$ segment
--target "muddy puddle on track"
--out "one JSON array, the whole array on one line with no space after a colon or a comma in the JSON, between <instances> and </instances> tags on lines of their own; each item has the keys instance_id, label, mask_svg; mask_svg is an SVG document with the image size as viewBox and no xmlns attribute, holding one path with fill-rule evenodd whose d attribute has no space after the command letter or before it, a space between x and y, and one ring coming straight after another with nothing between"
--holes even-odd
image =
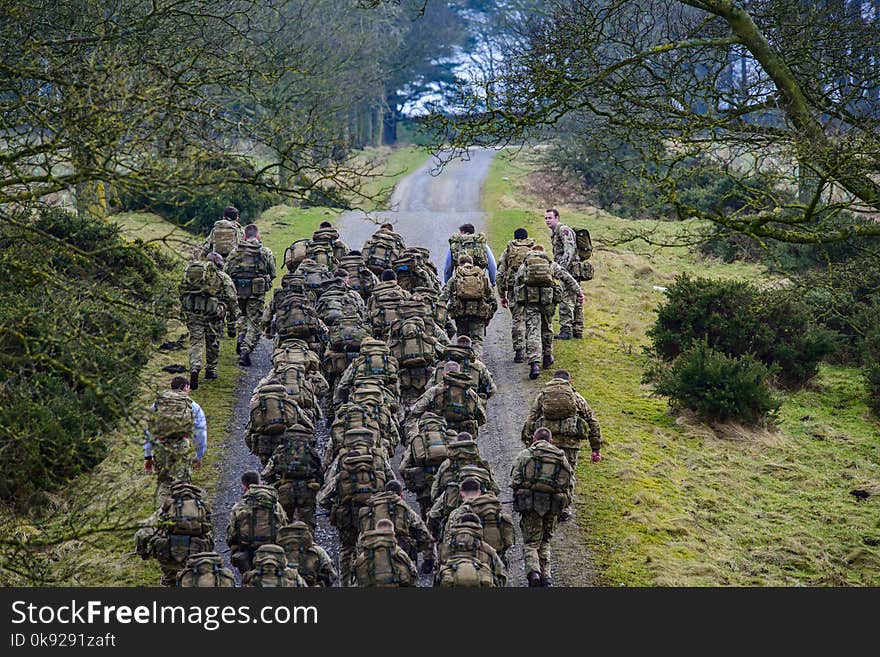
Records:
<instances>
[{"instance_id":1,"label":"muddy puddle on track","mask_svg":"<svg viewBox=\"0 0 880 657\"><path fill-rule=\"evenodd\" d=\"M441 274L450 236L464 223L472 223L481 231L485 216L481 209L482 189L494 152L490 150L474 150L467 161L456 161L448 165L440 175L431 175L435 162L430 162L399 182L391 199L392 210L373 213L369 219L359 212L346 212L335 223L343 240L352 248L359 249L382 221L390 221L409 245L419 245L430 249L433 261ZM513 497L509 487L510 469L516 455L523 447L519 437L522 423L533 398L549 375L545 370L538 381L528 380L528 365L513 363L510 336L510 313L500 308L489 326L484 342L484 359L500 388L487 407L488 422L480 429L478 440L483 457L489 462L501 488L501 501L508 501ZM245 469L260 469L259 460L248 452L243 440L244 428L248 418L248 403L254 386L270 369L271 342L263 339L253 354L251 368L242 368L236 385L233 417L229 429L230 436L221 470L220 486L213 506L217 550L229 561L225 539L226 526L231 508L240 496L239 476ZM553 543L554 585L589 586L594 582L593 570L576 522L572 520L560 526ZM525 586L518 516L514 514L517 544L508 551L509 571L508 586ZM317 540L336 562L338 555L337 534L326 516L318 517ZM322 422L318 431L318 440L322 450L330 435L326 422ZM420 586L432 586L432 576L420 575ZM396 472L403 449L399 447L393 463ZM411 495L406 499L416 511L419 507ZM511 504L505 504L505 510L512 512Z\"/></svg>"}]
</instances>

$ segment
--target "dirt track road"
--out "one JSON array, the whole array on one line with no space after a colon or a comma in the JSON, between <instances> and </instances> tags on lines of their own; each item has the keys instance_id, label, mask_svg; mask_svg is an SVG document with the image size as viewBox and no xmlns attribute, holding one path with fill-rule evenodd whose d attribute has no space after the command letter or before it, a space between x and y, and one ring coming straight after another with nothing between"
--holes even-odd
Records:
<instances>
[{"instance_id":1,"label":"dirt track road","mask_svg":"<svg viewBox=\"0 0 880 657\"><path fill-rule=\"evenodd\" d=\"M456 161L446 166L440 175L432 175L433 161L428 163L398 183L391 200L391 210L374 213L368 218L361 212L344 213L336 222L343 240L352 248L359 248L383 221L391 222L409 245L428 247L441 274L450 236L462 223L472 223L480 230L486 218L481 208L482 190L494 152L490 150L474 150L467 161ZM488 423L480 430L479 441L482 454L489 461L502 489L501 500L510 500L509 477L511 464L521 445L519 438L522 421L544 375L536 382L529 381L526 366L513 364L510 340L510 314L501 308L490 324L485 342L484 360L496 379L500 391L488 403ZM233 444L224 465L220 492L215 500L215 534L219 550L225 549L225 525L229 510L239 494L237 479L242 470L260 462L246 451L241 438L247 417L247 403L256 380L269 369L269 342L264 340L253 357L254 366L239 381L236 391L235 414L231 431ZM593 584L593 570L583 547L575 520L562 525L553 545L554 584L564 586L583 586ZM524 586L521 538L517 529L517 545L509 552L510 568L509 586ZM336 548L335 531L321 518L318 540L335 557ZM422 585L429 584L424 577Z\"/></svg>"}]
</instances>

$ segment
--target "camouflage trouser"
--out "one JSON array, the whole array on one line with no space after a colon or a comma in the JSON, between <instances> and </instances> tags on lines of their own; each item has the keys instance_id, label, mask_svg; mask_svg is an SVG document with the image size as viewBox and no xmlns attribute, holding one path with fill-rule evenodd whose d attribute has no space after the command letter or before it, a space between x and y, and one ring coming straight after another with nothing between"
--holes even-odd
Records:
<instances>
[{"instance_id":1,"label":"camouflage trouser","mask_svg":"<svg viewBox=\"0 0 880 657\"><path fill-rule=\"evenodd\" d=\"M523 551L526 574L533 571L540 572L542 576L547 578L551 577L550 559L550 542L554 531L558 523L558 515L551 513L547 513L543 516L533 511L523 511L521 515L520 524L524 544Z\"/></svg>"},{"instance_id":2,"label":"camouflage trouser","mask_svg":"<svg viewBox=\"0 0 880 657\"><path fill-rule=\"evenodd\" d=\"M352 585L351 581L353 565L356 557L357 538L359 533L356 527L348 525L337 527L340 545L339 552L339 579L341 586L347 587Z\"/></svg>"},{"instance_id":3,"label":"camouflage trouser","mask_svg":"<svg viewBox=\"0 0 880 657\"><path fill-rule=\"evenodd\" d=\"M157 476L157 488L156 493L159 500L169 495L172 482L178 480L190 482L192 478L192 460L190 455L191 443L189 438L171 439L164 441L157 440L152 442L153 465Z\"/></svg>"},{"instance_id":4,"label":"camouflage trouser","mask_svg":"<svg viewBox=\"0 0 880 657\"><path fill-rule=\"evenodd\" d=\"M483 343L484 333L486 328L485 319L477 317L456 317L454 319L458 336L466 335L471 338L473 351L477 359L482 359Z\"/></svg>"},{"instance_id":5,"label":"camouflage trouser","mask_svg":"<svg viewBox=\"0 0 880 657\"><path fill-rule=\"evenodd\" d=\"M183 567L178 564L171 564L159 563L162 575L160 581L160 585L164 587L173 587L176 585L177 575Z\"/></svg>"},{"instance_id":6,"label":"camouflage trouser","mask_svg":"<svg viewBox=\"0 0 880 657\"><path fill-rule=\"evenodd\" d=\"M577 297L563 292L562 298L559 304L559 316L560 330L563 332L568 332L578 336L582 336L584 329L583 305L577 302Z\"/></svg>"},{"instance_id":7,"label":"camouflage trouser","mask_svg":"<svg viewBox=\"0 0 880 657\"><path fill-rule=\"evenodd\" d=\"M190 339L189 356L189 372L201 372L203 365L203 350L205 354L205 370L216 371L219 358L220 344L220 334L223 323L222 317L209 317L193 315L186 315L185 320Z\"/></svg>"},{"instance_id":8,"label":"camouflage trouser","mask_svg":"<svg viewBox=\"0 0 880 657\"><path fill-rule=\"evenodd\" d=\"M312 489L304 482L297 482L288 484L282 483L278 485L279 495L279 501L287 514L288 522L301 521L309 525L313 533L316 529L316 497L319 488L316 483Z\"/></svg>"},{"instance_id":9,"label":"camouflage trouser","mask_svg":"<svg viewBox=\"0 0 880 657\"><path fill-rule=\"evenodd\" d=\"M576 487L576 471L580 449L577 447L561 447L565 454L567 459L572 467L572 482ZM570 503L566 509L571 510L571 505Z\"/></svg>"},{"instance_id":10,"label":"camouflage trouser","mask_svg":"<svg viewBox=\"0 0 880 657\"><path fill-rule=\"evenodd\" d=\"M517 303L510 296L509 298L509 307L511 314L511 332L512 342L514 350L525 349L525 307L523 304Z\"/></svg>"},{"instance_id":11,"label":"camouflage trouser","mask_svg":"<svg viewBox=\"0 0 880 657\"><path fill-rule=\"evenodd\" d=\"M552 320L553 310L552 306L542 306L534 304L526 304L524 308L525 328L525 339L527 362L532 363L540 362L543 355L553 355L553 337Z\"/></svg>"},{"instance_id":12,"label":"camouflage trouser","mask_svg":"<svg viewBox=\"0 0 880 657\"><path fill-rule=\"evenodd\" d=\"M260 324L264 308L265 295L258 295L243 299L238 299L240 316L237 322L237 330L239 343L242 349L242 353L250 353L259 341L261 334Z\"/></svg>"}]
</instances>

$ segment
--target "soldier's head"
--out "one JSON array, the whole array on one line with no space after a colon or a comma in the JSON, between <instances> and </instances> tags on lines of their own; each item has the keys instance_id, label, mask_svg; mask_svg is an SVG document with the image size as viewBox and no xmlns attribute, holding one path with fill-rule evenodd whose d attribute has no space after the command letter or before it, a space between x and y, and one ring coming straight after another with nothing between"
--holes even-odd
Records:
<instances>
[{"instance_id":1,"label":"soldier's head","mask_svg":"<svg viewBox=\"0 0 880 657\"><path fill-rule=\"evenodd\" d=\"M479 481L473 477L468 477L461 482L460 489L460 494L463 501L466 502L475 498L481 494L481 489Z\"/></svg>"},{"instance_id":2,"label":"soldier's head","mask_svg":"<svg viewBox=\"0 0 880 657\"><path fill-rule=\"evenodd\" d=\"M397 280L397 276L393 269L383 269L381 276L381 281L385 282L386 281L392 281Z\"/></svg>"},{"instance_id":3,"label":"soldier's head","mask_svg":"<svg viewBox=\"0 0 880 657\"><path fill-rule=\"evenodd\" d=\"M544 249L543 245L537 244L539 245L534 245L532 248L532 250L542 252L544 251Z\"/></svg>"},{"instance_id":4,"label":"soldier's head","mask_svg":"<svg viewBox=\"0 0 880 657\"><path fill-rule=\"evenodd\" d=\"M229 206L224 209L223 214L223 218L232 221L239 221L239 213L238 209L233 206Z\"/></svg>"},{"instance_id":5,"label":"soldier's head","mask_svg":"<svg viewBox=\"0 0 880 657\"><path fill-rule=\"evenodd\" d=\"M224 264L223 256L216 252L211 252L206 256L206 260L211 263L220 268L223 268Z\"/></svg>"},{"instance_id":6,"label":"soldier's head","mask_svg":"<svg viewBox=\"0 0 880 657\"><path fill-rule=\"evenodd\" d=\"M362 252L361 251L356 249L353 249L349 251L347 255L361 256Z\"/></svg>"},{"instance_id":7,"label":"soldier's head","mask_svg":"<svg viewBox=\"0 0 880 657\"><path fill-rule=\"evenodd\" d=\"M550 208L545 211L544 215L545 223L549 228L554 229L559 222L559 214L558 210L554 208Z\"/></svg>"},{"instance_id":8,"label":"soldier's head","mask_svg":"<svg viewBox=\"0 0 880 657\"><path fill-rule=\"evenodd\" d=\"M543 440L552 443L552 432L548 429L544 427L540 427L533 432L532 439L532 443Z\"/></svg>"},{"instance_id":9,"label":"soldier's head","mask_svg":"<svg viewBox=\"0 0 880 657\"><path fill-rule=\"evenodd\" d=\"M379 230L393 231L393 224L391 223L385 222L387 223L383 223L379 226Z\"/></svg>"},{"instance_id":10,"label":"soldier's head","mask_svg":"<svg viewBox=\"0 0 880 657\"><path fill-rule=\"evenodd\" d=\"M242 489L245 493L251 485L258 485L260 482L260 474L255 471L250 470L244 472L241 476L240 480L242 487Z\"/></svg>"},{"instance_id":11,"label":"soldier's head","mask_svg":"<svg viewBox=\"0 0 880 657\"><path fill-rule=\"evenodd\" d=\"M553 372L553 379L560 379L566 381L571 382L572 378L571 373L565 370L559 370Z\"/></svg>"},{"instance_id":12,"label":"soldier's head","mask_svg":"<svg viewBox=\"0 0 880 657\"><path fill-rule=\"evenodd\" d=\"M459 373L461 368L458 362L452 361L447 361L443 367L443 372L444 376L448 374Z\"/></svg>"},{"instance_id":13,"label":"soldier's head","mask_svg":"<svg viewBox=\"0 0 880 657\"><path fill-rule=\"evenodd\" d=\"M472 341L470 337L466 335L459 335L456 340L456 345L464 348L468 348L468 349L472 348Z\"/></svg>"},{"instance_id":14,"label":"soldier's head","mask_svg":"<svg viewBox=\"0 0 880 657\"><path fill-rule=\"evenodd\" d=\"M394 525L392 521L387 519L382 519L377 522L375 526L375 530L381 532L394 534L395 530Z\"/></svg>"},{"instance_id":15,"label":"soldier's head","mask_svg":"<svg viewBox=\"0 0 880 657\"><path fill-rule=\"evenodd\" d=\"M259 239L259 232L258 227L254 224L248 224L244 229L245 239Z\"/></svg>"},{"instance_id":16,"label":"soldier's head","mask_svg":"<svg viewBox=\"0 0 880 657\"><path fill-rule=\"evenodd\" d=\"M458 259L457 265L473 264L474 262L472 256L466 254L462 254Z\"/></svg>"},{"instance_id":17,"label":"soldier's head","mask_svg":"<svg viewBox=\"0 0 880 657\"><path fill-rule=\"evenodd\" d=\"M466 223L459 226L459 232L462 234L475 234L475 227L471 223Z\"/></svg>"},{"instance_id":18,"label":"soldier's head","mask_svg":"<svg viewBox=\"0 0 880 657\"><path fill-rule=\"evenodd\" d=\"M328 221L323 221L319 224L319 228L332 228L332 224Z\"/></svg>"},{"instance_id":19,"label":"soldier's head","mask_svg":"<svg viewBox=\"0 0 880 657\"><path fill-rule=\"evenodd\" d=\"M386 483L385 488L385 492L391 492L395 493L398 497L403 497L403 488L400 483L396 480L391 480Z\"/></svg>"},{"instance_id":20,"label":"soldier's head","mask_svg":"<svg viewBox=\"0 0 880 657\"><path fill-rule=\"evenodd\" d=\"M527 229L521 227L514 230L514 239L520 240L528 238L528 233Z\"/></svg>"},{"instance_id":21,"label":"soldier's head","mask_svg":"<svg viewBox=\"0 0 880 657\"><path fill-rule=\"evenodd\" d=\"M188 392L190 388L190 383L188 378L181 376L176 376L171 379L170 386L171 390L182 392Z\"/></svg>"},{"instance_id":22,"label":"soldier's head","mask_svg":"<svg viewBox=\"0 0 880 657\"><path fill-rule=\"evenodd\" d=\"M456 442L474 441L473 435L468 432L464 431L457 434L456 438Z\"/></svg>"}]
</instances>

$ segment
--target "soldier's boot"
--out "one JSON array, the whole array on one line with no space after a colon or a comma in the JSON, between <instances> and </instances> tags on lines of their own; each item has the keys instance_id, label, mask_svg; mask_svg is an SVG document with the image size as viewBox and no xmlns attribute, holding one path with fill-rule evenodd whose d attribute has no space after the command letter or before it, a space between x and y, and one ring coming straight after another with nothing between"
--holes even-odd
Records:
<instances>
[{"instance_id":1,"label":"soldier's boot","mask_svg":"<svg viewBox=\"0 0 880 657\"><path fill-rule=\"evenodd\" d=\"M543 357L542 367L547 370L554 362L554 357L550 354L545 354Z\"/></svg>"},{"instance_id":2,"label":"soldier's boot","mask_svg":"<svg viewBox=\"0 0 880 657\"><path fill-rule=\"evenodd\" d=\"M560 520L564 522L570 520L573 516L573 511L570 505L561 512L560 516Z\"/></svg>"},{"instance_id":3,"label":"soldier's boot","mask_svg":"<svg viewBox=\"0 0 880 657\"><path fill-rule=\"evenodd\" d=\"M565 340L572 339L572 333L566 330L561 330L559 334L554 335L554 338L560 340Z\"/></svg>"},{"instance_id":4,"label":"soldier's boot","mask_svg":"<svg viewBox=\"0 0 880 657\"><path fill-rule=\"evenodd\" d=\"M582 339L583 337L583 332L580 332L574 331L572 334L573 339Z\"/></svg>"},{"instance_id":5,"label":"soldier's boot","mask_svg":"<svg viewBox=\"0 0 880 657\"><path fill-rule=\"evenodd\" d=\"M542 581L541 574L537 571L531 571L527 574L528 586L531 587L538 587L542 586Z\"/></svg>"},{"instance_id":6,"label":"soldier's boot","mask_svg":"<svg viewBox=\"0 0 880 657\"><path fill-rule=\"evenodd\" d=\"M236 348L236 353L237 355L241 355L242 351L242 347L244 339L244 335L240 334L237 339Z\"/></svg>"},{"instance_id":7,"label":"soldier's boot","mask_svg":"<svg viewBox=\"0 0 880 657\"><path fill-rule=\"evenodd\" d=\"M240 356L239 361L239 365L246 367L251 366L250 352L243 351Z\"/></svg>"},{"instance_id":8,"label":"soldier's boot","mask_svg":"<svg viewBox=\"0 0 880 657\"><path fill-rule=\"evenodd\" d=\"M199 374L198 370L190 373L190 390L197 390L199 383Z\"/></svg>"},{"instance_id":9,"label":"soldier's boot","mask_svg":"<svg viewBox=\"0 0 880 657\"><path fill-rule=\"evenodd\" d=\"M520 348L515 350L515 354L514 357L513 362L518 363L523 363L525 360L525 356L524 349Z\"/></svg>"},{"instance_id":10,"label":"soldier's boot","mask_svg":"<svg viewBox=\"0 0 880 657\"><path fill-rule=\"evenodd\" d=\"M213 380L218 378L218 376L215 369L207 369L205 375L205 380Z\"/></svg>"},{"instance_id":11,"label":"soldier's boot","mask_svg":"<svg viewBox=\"0 0 880 657\"><path fill-rule=\"evenodd\" d=\"M540 581L540 585L543 587L552 587L552 578L549 576L543 576L542 574Z\"/></svg>"},{"instance_id":12,"label":"soldier's boot","mask_svg":"<svg viewBox=\"0 0 880 657\"><path fill-rule=\"evenodd\" d=\"M531 363L530 368L529 379L533 380L538 378L540 373L539 366L537 362Z\"/></svg>"}]
</instances>

